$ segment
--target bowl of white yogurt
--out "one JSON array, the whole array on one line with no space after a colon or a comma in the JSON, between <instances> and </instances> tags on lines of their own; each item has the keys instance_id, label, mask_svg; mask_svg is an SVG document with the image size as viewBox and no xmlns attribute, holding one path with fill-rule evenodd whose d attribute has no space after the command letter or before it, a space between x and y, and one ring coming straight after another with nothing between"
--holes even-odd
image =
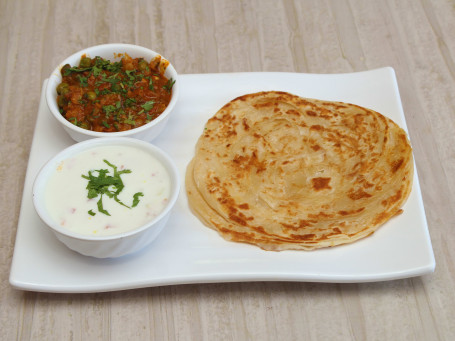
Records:
<instances>
[{"instance_id":1,"label":"bowl of white yogurt","mask_svg":"<svg viewBox=\"0 0 455 341\"><path fill-rule=\"evenodd\" d=\"M118 257L141 250L156 239L165 226L180 191L180 182L177 168L170 157L161 149L147 142L132 138L120 137L98 138L77 143L63 150L45 164L36 177L33 188L33 201L35 209L41 219L51 230L59 240L71 249L83 255L101 258Z\"/></svg>"}]
</instances>

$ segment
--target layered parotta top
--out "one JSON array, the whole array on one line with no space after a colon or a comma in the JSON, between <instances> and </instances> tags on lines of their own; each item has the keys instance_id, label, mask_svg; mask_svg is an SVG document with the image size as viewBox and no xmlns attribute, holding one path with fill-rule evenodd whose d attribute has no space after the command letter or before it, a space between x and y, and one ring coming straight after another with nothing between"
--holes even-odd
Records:
<instances>
[{"instance_id":1,"label":"layered parotta top","mask_svg":"<svg viewBox=\"0 0 455 341\"><path fill-rule=\"evenodd\" d=\"M227 240L253 244L267 250L312 249L350 243L371 234L390 218L399 213L411 190L413 173L412 151L405 131L391 120L372 110L351 104L303 98L288 93L271 91L244 95L229 102L208 121L196 146L195 155L187 169L186 184L189 203L196 215L208 226L216 230Z\"/></svg>"}]
</instances>

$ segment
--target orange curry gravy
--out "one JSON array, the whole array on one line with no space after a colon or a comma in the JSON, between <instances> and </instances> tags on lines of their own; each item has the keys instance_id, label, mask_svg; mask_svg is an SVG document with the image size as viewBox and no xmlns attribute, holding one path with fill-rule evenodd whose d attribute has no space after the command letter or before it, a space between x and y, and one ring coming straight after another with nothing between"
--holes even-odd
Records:
<instances>
[{"instance_id":1,"label":"orange curry gravy","mask_svg":"<svg viewBox=\"0 0 455 341\"><path fill-rule=\"evenodd\" d=\"M79 66L73 68L67 63L61 70L62 82L57 88L57 101L61 114L70 122L82 128L94 131L105 132L112 132L129 130L143 125L153 120L161 114L170 102L174 80L166 78L163 74L168 62L158 56L149 63L142 58L132 58L125 54L119 62L112 62L100 57L90 58L82 55Z\"/></svg>"}]
</instances>

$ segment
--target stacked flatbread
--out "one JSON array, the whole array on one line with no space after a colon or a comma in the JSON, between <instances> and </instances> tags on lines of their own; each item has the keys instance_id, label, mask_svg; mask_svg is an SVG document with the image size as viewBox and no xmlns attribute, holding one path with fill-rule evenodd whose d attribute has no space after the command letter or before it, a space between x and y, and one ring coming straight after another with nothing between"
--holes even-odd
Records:
<instances>
[{"instance_id":1,"label":"stacked flatbread","mask_svg":"<svg viewBox=\"0 0 455 341\"><path fill-rule=\"evenodd\" d=\"M393 121L374 111L351 104L302 98L285 92L260 92L239 97L226 104L207 123L197 143L194 157L188 166L186 176L186 187L190 206L195 214L209 227L215 229L226 240L254 244L265 250L308 250L353 242L371 234L392 217L400 213L412 187L413 167L412 151L406 133Z\"/></svg>"}]
</instances>

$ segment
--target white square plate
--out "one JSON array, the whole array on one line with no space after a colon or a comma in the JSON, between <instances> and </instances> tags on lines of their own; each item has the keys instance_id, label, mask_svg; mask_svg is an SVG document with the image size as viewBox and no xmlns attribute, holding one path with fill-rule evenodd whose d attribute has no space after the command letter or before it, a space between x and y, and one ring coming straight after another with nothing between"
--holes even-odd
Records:
<instances>
[{"instance_id":1,"label":"white square plate","mask_svg":"<svg viewBox=\"0 0 455 341\"><path fill-rule=\"evenodd\" d=\"M49 292L97 292L166 285L194 283L248 281L370 282L396 279L422 275L434 271L435 262L424 211L418 178L415 174L412 192L404 208L404 213L392 219L371 236L352 244L308 252L300 251L268 252L251 245L227 242L214 231L206 227L190 212L184 187L166 228L156 241L138 253L118 259L98 259L82 256L66 248L45 228L34 210L32 202L32 187L34 179L42 165L57 152L74 143L59 127L48 111L45 99L42 95L25 183L10 277L10 283L18 289ZM165 130L153 143L168 152L176 163L183 181L187 164L193 156L195 144L207 120L227 102L243 94L267 90L287 91L303 97L349 102L375 110L389 117L407 130L394 71L389 67L369 71L348 74L248 73L180 75L181 96Z\"/></svg>"}]
</instances>

